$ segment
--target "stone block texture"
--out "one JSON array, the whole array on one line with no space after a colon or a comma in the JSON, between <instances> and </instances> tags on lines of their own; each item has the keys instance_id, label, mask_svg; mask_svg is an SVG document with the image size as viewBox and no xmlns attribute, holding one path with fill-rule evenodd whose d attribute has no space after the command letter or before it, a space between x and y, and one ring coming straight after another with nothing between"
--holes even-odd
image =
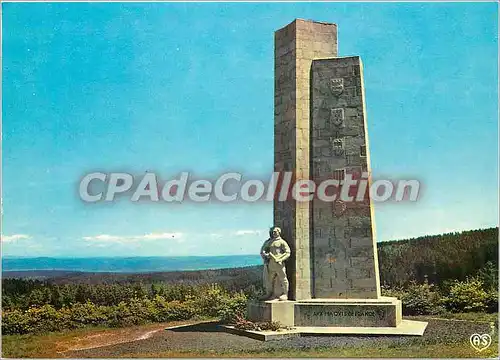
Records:
<instances>
[{"instance_id":1,"label":"stone block texture","mask_svg":"<svg viewBox=\"0 0 500 360\"><path fill-rule=\"evenodd\" d=\"M255 322L278 322L285 326L294 326L294 302L290 301L250 301L248 304L247 313L248 319Z\"/></svg>"},{"instance_id":2,"label":"stone block texture","mask_svg":"<svg viewBox=\"0 0 500 360\"><path fill-rule=\"evenodd\" d=\"M275 66L274 163L274 170L278 172L291 171L295 179L309 179L310 171L310 144L309 140L310 128L310 84L311 66L314 59L337 57L337 26L332 24L301 20L297 19L285 27L275 32ZM312 282L310 245L309 241L310 229L310 204L306 202L296 202L290 196L288 200L282 202L275 199L274 208L274 224L281 227L283 231L282 235L284 239L288 241L292 251L292 256L287 262L287 272L290 283L289 299L306 299L311 298Z\"/></svg>"},{"instance_id":3,"label":"stone block texture","mask_svg":"<svg viewBox=\"0 0 500 360\"><path fill-rule=\"evenodd\" d=\"M364 173L366 178L369 173L362 64L358 56L329 59L320 59L312 61L311 90L311 121L310 136L311 142L310 165L310 174L313 181L318 184L327 179L344 180L346 174L352 174L354 178L359 178ZM368 196L363 197L360 201L342 201L337 187L331 187L332 193L336 190L337 199L333 201L324 201L316 197L310 204L311 233L310 238L311 250L312 298L380 298L378 265L375 234L372 222L372 205ZM348 196L356 196L359 190L353 186Z\"/></svg>"}]
</instances>

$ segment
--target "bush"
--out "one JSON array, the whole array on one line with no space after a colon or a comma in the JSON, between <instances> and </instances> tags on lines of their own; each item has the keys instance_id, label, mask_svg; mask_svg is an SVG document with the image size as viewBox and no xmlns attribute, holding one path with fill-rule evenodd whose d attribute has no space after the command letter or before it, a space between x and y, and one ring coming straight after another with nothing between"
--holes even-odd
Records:
<instances>
[{"instance_id":1,"label":"bush","mask_svg":"<svg viewBox=\"0 0 500 360\"><path fill-rule=\"evenodd\" d=\"M401 300L403 309L403 315L421 315L436 314L440 313L444 310L441 304L442 299L439 293L435 290L434 285L426 283L422 284L417 284L416 282L412 282L406 289L396 289L382 288L383 295L388 296L395 297Z\"/></svg>"},{"instance_id":2,"label":"bush","mask_svg":"<svg viewBox=\"0 0 500 360\"><path fill-rule=\"evenodd\" d=\"M254 322L250 321L243 317L238 316L236 321L234 325L237 329L245 330L262 331L278 331L284 327L279 323L275 321L265 322Z\"/></svg>"},{"instance_id":3,"label":"bush","mask_svg":"<svg viewBox=\"0 0 500 360\"><path fill-rule=\"evenodd\" d=\"M384 296L390 297L394 297L401 300L404 295L404 290L400 288L392 288L386 285L382 285L381 288L381 295Z\"/></svg>"},{"instance_id":4,"label":"bush","mask_svg":"<svg viewBox=\"0 0 500 360\"><path fill-rule=\"evenodd\" d=\"M224 305L228 296L227 292L223 288L216 284L212 284L207 286L196 294L196 296L192 297L193 305L196 308L199 315L210 317L217 317L219 312Z\"/></svg>"},{"instance_id":5,"label":"bush","mask_svg":"<svg viewBox=\"0 0 500 360\"><path fill-rule=\"evenodd\" d=\"M240 318L244 317L246 313L247 305L247 296L241 292L225 298L223 303L218 310L217 315L223 323L229 324L233 324Z\"/></svg>"},{"instance_id":6,"label":"bush","mask_svg":"<svg viewBox=\"0 0 500 360\"><path fill-rule=\"evenodd\" d=\"M33 331L29 319L24 311L16 310L9 311L2 311L2 332L4 335L19 334L25 334L29 333Z\"/></svg>"},{"instance_id":7,"label":"bush","mask_svg":"<svg viewBox=\"0 0 500 360\"><path fill-rule=\"evenodd\" d=\"M115 327L124 327L143 324L148 322L148 314L144 302L141 301L141 299L132 299L128 302L121 301L118 305L112 307L112 313L110 317L109 325Z\"/></svg>"},{"instance_id":8,"label":"bush","mask_svg":"<svg viewBox=\"0 0 500 360\"><path fill-rule=\"evenodd\" d=\"M193 318L197 313L197 309L193 305L193 304L188 301L184 302L179 301L175 300L167 303L166 311L166 320L187 320Z\"/></svg>"},{"instance_id":9,"label":"bush","mask_svg":"<svg viewBox=\"0 0 500 360\"><path fill-rule=\"evenodd\" d=\"M182 302L176 300L168 302L164 297L157 295L151 300L146 297L138 298L133 298L126 302L122 301L115 306L101 306L88 301L84 303L77 303L73 305L56 309L51 305L32 307L26 310L5 310L2 314L2 329L4 334L19 334L49 332L83 327L104 325L114 327L123 327L143 324L151 322L158 322L178 320L187 320L199 315L206 316L211 316L215 313L224 318L230 319L237 314L243 314L247 298L243 294L218 296L211 298L205 293L197 303L192 298ZM200 308L200 300L205 306ZM215 309L208 308L211 303ZM217 305L213 304L217 300Z\"/></svg>"},{"instance_id":10,"label":"bush","mask_svg":"<svg viewBox=\"0 0 500 360\"><path fill-rule=\"evenodd\" d=\"M491 290L487 292L486 303L486 311L490 313L498 312L498 291L496 290Z\"/></svg>"},{"instance_id":11,"label":"bush","mask_svg":"<svg viewBox=\"0 0 500 360\"><path fill-rule=\"evenodd\" d=\"M154 299L153 298L153 303L156 310L155 312L155 316L156 316L153 321L160 322L168 321L170 318L169 308L169 304L163 296L156 295Z\"/></svg>"},{"instance_id":12,"label":"bush","mask_svg":"<svg viewBox=\"0 0 500 360\"><path fill-rule=\"evenodd\" d=\"M425 283L423 284L419 284L412 282L403 294L402 298L403 310L406 315L414 315L437 314L443 311L441 304L442 299L439 293L434 289L434 285Z\"/></svg>"},{"instance_id":13,"label":"bush","mask_svg":"<svg viewBox=\"0 0 500 360\"><path fill-rule=\"evenodd\" d=\"M215 284L207 286L194 297L189 299L184 303L191 303L196 310L197 315L205 317L219 317L223 322L228 323L234 322L237 316L243 316L246 312L247 296L242 292L231 294L219 285Z\"/></svg>"},{"instance_id":14,"label":"bush","mask_svg":"<svg viewBox=\"0 0 500 360\"><path fill-rule=\"evenodd\" d=\"M58 331L63 329L65 324L69 320L64 318L65 313L61 313L56 310L53 306L49 305L44 305L40 307L33 307L28 310L26 314L29 320L30 325L32 328L35 333L45 332Z\"/></svg>"},{"instance_id":15,"label":"bush","mask_svg":"<svg viewBox=\"0 0 500 360\"><path fill-rule=\"evenodd\" d=\"M183 302L193 297L197 292L192 286L184 284L171 284L166 287L159 287L158 294L165 298L168 301L174 301L174 300L178 301Z\"/></svg>"},{"instance_id":16,"label":"bush","mask_svg":"<svg viewBox=\"0 0 500 360\"><path fill-rule=\"evenodd\" d=\"M448 310L452 312L481 312L486 310L488 305L488 293L483 288L483 283L477 279L469 279L463 282L459 281L456 281L451 285L448 296L443 299L443 303Z\"/></svg>"},{"instance_id":17,"label":"bush","mask_svg":"<svg viewBox=\"0 0 500 360\"><path fill-rule=\"evenodd\" d=\"M278 322L274 321L269 321L271 322L262 322L258 323L258 327L263 331L267 330L276 331L277 331L284 327Z\"/></svg>"},{"instance_id":18,"label":"bush","mask_svg":"<svg viewBox=\"0 0 500 360\"><path fill-rule=\"evenodd\" d=\"M72 327L81 327L87 325L93 325L95 326L105 324L109 321L110 315L110 308L103 306L98 306L88 301L82 304L78 303L68 308L64 308L58 312L62 313L66 313L70 319L72 323Z\"/></svg>"}]
</instances>

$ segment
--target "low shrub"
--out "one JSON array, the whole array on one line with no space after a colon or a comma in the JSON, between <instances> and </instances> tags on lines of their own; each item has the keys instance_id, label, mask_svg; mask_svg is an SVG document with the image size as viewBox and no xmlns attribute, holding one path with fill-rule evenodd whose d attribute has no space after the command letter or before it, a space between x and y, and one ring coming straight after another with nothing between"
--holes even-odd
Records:
<instances>
[{"instance_id":1,"label":"low shrub","mask_svg":"<svg viewBox=\"0 0 500 360\"><path fill-rule=\"evenodd\" d=\"M197 309L189 302L172 301L168 302L160 296L156 296L153 300L146 298L132 298L127 303L123 301L114 306L99 306L88 301L84 303L77 303L71 306L56 309L51 305L45 305L37 307L32 307L26 310L6 310L2 312L2 332L7 335L12 334L42 333L62 330L101 325L113 327L123 327L154 322L191 319L198 314Z\"/></svg>"},{"instance_id":2,"label":"low shrub","mask_svg":"<svg viewBox=\"0 0 500 360\"><path fill-rule=\"evenodd\" d=\"M253 322L243 317L238 316L236 321L234 325L237 329L245 330L262 331L278 331L281 329L286 328L278 322L274 321L262 322Z\"/></svg>"},{"instance_id":3,"label":"low shrub","mask_svg":"<svg viewBox=\"0 0 500 360\"><path fill-rule=\"evenodd\" d=\"M480 312L485 311L488 307L488 301L489 297L487 292L483 288L483 283L477 279L469 279L465 281L456 281L450 286L448 295L443 298L443 303L447 310L454 312Z\"/></svg>"},{"instance_id":4,"label":"low shrub","mask_svg":"<svg viewBox=\"0 0 500 360\"><path fill-rule=\"evenodd\" d=\"M490 313L498 312L499 308L498 300L499 296L498 291L496 290L491 290L487 292L486 303L486 311Z\"/></svg>"},{"instance_id":5,"label":"low shrub","mask_svg":"<svg viewBox=\"0 0 500 360\"><path fill-rule=\"evenodd\" d=\"M17 310L8 310L2 312L2 333L7 335L12 334L25 334L33 332L29 319L25 311Z\"/></svg>"},{"instance_id":6,"label":"low shrub","mask_svg":"<svg viewBox=\"0 0 500 360\"><path fill-rule=\"evenodd\" d=\"M149 321L149 315L144 304L141 299L132 299L128 302L121 301L118 305L112 307L110 316L109 325L113 327L124 327L143 324Z\"/></svg>"},{"instance_id":7,"label":"low shrub","mask_svg":"<svg viewBox=\"0 0 500 360\"><path fill-rule=\"evenodd\" d=\"M442 299L441 295L435 290L434 285L425 283L419 284L412 282L404 292L402 296L403 311L405 315L415 315L438 314L444 310L441 303Z\"/></svg>"},{"instance_id":8,"label":"low shrub","mask_svg":"<svg viewBox=\"0 0 500 360\"><path fill-rule=\"evenodd\" d=\"M219 312L226 302L229 295L223 288L216 284L211 284L206 286L198 293L194 296L189 299L197 310L200 315L212 317L217 317Z\"/></svg>"},{"instance_id":9,"label":"low shrub","mask_svg":"<svg viewBox=\"0 0 500 360\"><path fill-rule=\"evenodd\" d=\"M10 334L19 334L36 333L58 331L68 328L73 328L75 327L71 320L69 313L66 309L62 310L56 310L52 305L44 305L39 307L32 307L27 310L14 310L4 311L2 314L2 333L7 335Z\"/></svg>"},{"instance_id":10,"label":"low shrub","mask_svg":"<svg viewBox=\"0 0 500 360\"><path fill-rule=\"evenodd\" d=\"M190 301L182 302L176 300L168 303L166 310L166 320L187 320L192 318L197 315L198 311L195 307Z\"/></svg>"},{"instance_id":11,"label":"low shrub","mask_svg":"<svg viewBox=\"0 0 500 360\"><path fill-rule=\"evenodd\" d=\"M259 326L260 330L266 331L265 330L277 331L283 328L283 327L279 322L273 321L269 321L271 322L262 322L258 323L258 328Z\"/></svg>"},{"instance_id":12,"label":"low shrub","mask_svg":"<svg viewBox=\"0 0 500 360\"><path fill-rule=\"evenodd\" d=\"M393 297L400 299L403 297L404 291L403 289L399 288L392 288L386 285L382 285L381 288L381 294L382 296Z\"/></svg>"},{"instance_id":13,"label":"low shrub","mask_svg":"<svg viewBox=\"0 0 500 360\"><path fill-rule=\"evenodd\" d=\"M112 311L112 307L98 306L88 300L85 304L77 303L69 307L64 308L58 311L66 316L72 324L70 327L80 327L90 325L96 326L105 324L109 321Z\"/></svg>"},{"instance_id":14,"label":"low shrub","mask_svg":"<svg viewBox=\"0 0 500 360\"><path fill-rule=\"evenodd\" d=\"M237 316L233 324L235 328L243 330L257 330L258 328L258 324L251 321L241 316Z\"/></svg>"},{"instance_id":15,"label":"low shrub","mask_svg":"<svg viewBox=\"0 0 500 360\"><path fill-rule=\"evenodd\" d=\"M411 282L405 290L400 288L392 289L385 287L382 288L382 294L385 296L395 297L401 300L403 315L420 315L437 314L443 312L442 297L432 284L425 283L421 284L417 284L416 282Z\"/></svg>"},{"instance_id":16,"label":"low shrub","mask_svg":"<svg viewBox=\"0 0 500 360\"><path fill-rule=\"evenodd\" d=\"M217 317L219 317L222 322L228 324L232 324L236 322L240 318L244 317L246 313L248 300L246 296L243 292L235 294L231 296L227 296L223 301L217 312Z\"/></svg>"}]
</instances>

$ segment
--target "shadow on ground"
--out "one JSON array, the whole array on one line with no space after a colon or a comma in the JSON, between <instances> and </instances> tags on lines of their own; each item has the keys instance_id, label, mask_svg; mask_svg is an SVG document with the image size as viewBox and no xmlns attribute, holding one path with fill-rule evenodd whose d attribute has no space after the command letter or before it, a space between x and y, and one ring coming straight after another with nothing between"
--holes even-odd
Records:
<instances>
[{"instance_id":1,"label":"shadow on ground","mask_svg":"<svg viewBox=\"0 0 500 360\"><path fill-rule=\"evenodd\" d=\"M175 328L167 329L164 331L171 331L177 333L181 333L200 332L204 333L217 332L225 332L223 328L219 327L220 323L216 321L212 321L214 322L208 322L189 325L177 327Z\"/></svg>"}]
</instances>

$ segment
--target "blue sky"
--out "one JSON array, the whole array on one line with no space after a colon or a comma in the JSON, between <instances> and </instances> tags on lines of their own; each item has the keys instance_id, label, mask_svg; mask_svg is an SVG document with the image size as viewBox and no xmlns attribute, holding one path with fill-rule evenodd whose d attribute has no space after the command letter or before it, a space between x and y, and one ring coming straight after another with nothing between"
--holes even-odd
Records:
<instances>
[{"instance_id":1,"label":"blue sky","mask_svg":"<svg viewBox=\"0 0 500 360\"><path fill-rule=\"evenodd\" d=\"M268 178L273 168L273 32L298 17L339 24L339 52L341 56L360 55L364 62L367 111L373 174L378 177L419 179L423 186L419 202L408 204L376 204L376 222L379 241L493 226L498 226L498 137L497 4L493 3L328 3L244 4L222 3L179 4L169 3L43 4L3 3L3 234L3 255L54 256L223 255L257 253L272 221L272 204L161 204L123 202L84 204L76 193L81 176L92 171L157 172L167 179L187 170L206 178L228 171L242 171L245 175Z\"/></svg>"}]
</instances>

